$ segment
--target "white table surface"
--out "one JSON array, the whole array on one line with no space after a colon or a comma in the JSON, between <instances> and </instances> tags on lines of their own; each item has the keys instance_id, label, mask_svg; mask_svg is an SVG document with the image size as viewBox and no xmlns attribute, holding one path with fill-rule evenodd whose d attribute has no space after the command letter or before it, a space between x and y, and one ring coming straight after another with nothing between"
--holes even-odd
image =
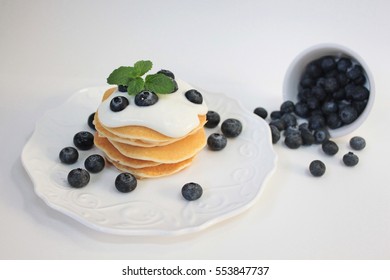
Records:
<instances>
[{"instance_id":1,"label":"white table surface","mask_svg":"<svg viewBox=\"0 0 390 280\"><path fill-rule=\"evenodd\" d=\"M390 191L388 166L390 133L388 129L390 96L390 34L389 1L381 0L335 1L184 1L10 1L0 0L0 116L1 138L0 175L0 259L390 259ZM348 46L364 58L375 78L376 90L376 103L367 121L351 135L336 140L340 147L338 157L325 157L318 146L290 151L282 143L274 146L279 158L275 173L267 183L261 197L254 206L242 214L198 233L176 237L130 237L110 235L92 230L69 217L50 208L34 193L32 183L22 165L20 157L22 149L34 130L35 122L48 110L61 104L73 93L82 88L104 85L107 74L120 65L131 64L140 59L151 59L157 68L171 69L179 77L208 91L221 92L241 100L249 111L260 105L268 108L269 112L278 108L282 100L282 85L286 69L295 56L307 47L324 42L331 42ZM340 161L341 155L349 151L348 140L353 135L361 135L367 139L367 148L359 152L360 162L355 168L346 168ZM309 161L316 158L324 160L328 168L323 178L314 178L307 173Z\"/></svg>"}]
</instances>

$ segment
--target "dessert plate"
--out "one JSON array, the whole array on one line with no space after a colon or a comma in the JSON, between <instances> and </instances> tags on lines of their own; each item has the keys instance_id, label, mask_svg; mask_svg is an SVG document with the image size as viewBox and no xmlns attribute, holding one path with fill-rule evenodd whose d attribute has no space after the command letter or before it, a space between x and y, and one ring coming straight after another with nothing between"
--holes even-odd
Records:
<instances>
[{"instance_id":1,"label":"dessert plate","mask_svg":"<svg viewBox=\"0 0 390 280\"><path fill-rule=\"evenodd\" d=\"M260 118L242 107L239 102L221 94L203 93L209 109L219 112L222 120L229 118L237 118L243 123L243 132L237 138L229 139L226 148L220 151L212 151L205 147L196 158L191 166L177 174L162 178L138 180L138 187L131 193L121 193L116 190L114 181L119 172L114 167L109 165L100 173L91 175L91 179L88 185L80 189L71 188L67 182L67 175L72 168L83 167L85 158L94 153L101 153L96 147L88 151L79 151L80 155L79 159L75 164L67 165L61 163L58 156L60 150L67 146L73 146L73 135L82 130L93 130L86 125L89 115L97 109L106 87L94 87L78 91L66 102L58 107L49 111L37 122L35 130L22 151L22 162L32 180L36 194L51 207L94 229L111 234L126 235L176 235L198 231L243 212L253 205L259 197L267 180L274 171L277 158L272 146L271 136L268 124ZM181 194L182 185L189 182L198 182L203 188L203 196L195 201L186 201ZM206 133L220 132L220 126L213 129L206 129Z\"/></svg>"}]
</instances>

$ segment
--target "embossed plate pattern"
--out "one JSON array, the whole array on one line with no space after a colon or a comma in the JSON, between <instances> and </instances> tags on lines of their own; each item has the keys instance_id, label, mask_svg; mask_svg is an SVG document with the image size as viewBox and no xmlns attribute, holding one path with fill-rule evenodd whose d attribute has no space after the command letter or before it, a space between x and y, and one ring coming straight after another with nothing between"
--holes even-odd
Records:
<instances>
[{"instance_id":1,"label":"embossed plate pattern","mask_svg":"<svg viewBox=\"0 0 390 280\"><path fill-rule=\"evenodd\" d=\"M98 107L105 87L96 87L82 90L76 93L66 102L60 106L47 112L37 123L34 133L24 147L22 154L22 162L33 182L36 194L40 197L51 207L94 229L112 234L127 235L177 235L201 230L209 226L238 214L252 206L261 193L265 183L274 170L276 163L276 156L273 150L269 128L263 120L245 109L236 101L220 94L203 94L209 109L219 112L222 120L229 118L238 118L243 124L243 133L235 139L228 139L228 146L217 153L204 148L190 167L174 175L156 179L139 180L137 188L133 192L126 194L120 193L115 189L114 181L119 172L111 166L106 167L101 173L91 175L91 181L85 188L73 189L67 183L67 174L72 168L83 167L84 158L93 153L101 153L97 148L87 151L80 151L79 161L72 165L63 165L58 158L59 151L66 146L73 146L72 140L74 134L82 130L91 130L87 124L88 116ZM181 195L181 187L186 183L193 181L198 183L204 188L203 196L196 201L188 202ZM220 131L219 127L205 130L209 134Z\"/></svg>"}]
</instances>

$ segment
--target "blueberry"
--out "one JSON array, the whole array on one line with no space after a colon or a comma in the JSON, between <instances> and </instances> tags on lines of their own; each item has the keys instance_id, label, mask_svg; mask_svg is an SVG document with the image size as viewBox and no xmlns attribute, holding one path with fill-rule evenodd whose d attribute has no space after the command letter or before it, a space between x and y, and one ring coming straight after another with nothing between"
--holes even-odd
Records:
<instances>
[{"instance_id":1,"label":"blueberry","mask_svg":"<svg viewBox=\"0 0 390 280\"><path fill-rule=\"evenodd\" d=\"M279 129L275 126L273 125L269 125L269 126L271 130L272 142L273 144L277 143L280 139L281 136L280 133Z\"/></svg>"},{"instance_id":2,"label":"blueberry","mask_svg":"<svg viewBox=\"0 0 390 280\"><path fill-rule=\"evenodd\" d=\"M60 151L59 156L61 162L67 164L71 164L75 163L78 159L79 155L78 150L73 147L65 147Z\"/></svg>"},{"instance_id":3,"label":"blueberry","mask_svg":"<svg viewBox=\"0 0 390 280\"><path fill-rule=\"evenodd\" d=\"M345 93L345 98L347 99L351 99L353 94L356 87L357 86L353 83L349 83L344 87Z\"/></svg>"},{"instance_id":4,"label":"blueberry","mask_svg":"<svg viewBox=\"0 0 390 280\"><path fill-rule=\"evenodd\" d=\"M117 112L121 111L126 108L129 104L129 100L126 97L122 96L117 96L113 98L110 103L110 108L113 112Z\"/></svg>"},{"instance_id":5,"label":"blueberry","mask_svg":"<svg viewBox=\"0 0 390 280\"><path fill-rule=\"evenodd\" d=\"M118 85L118 91L123 92L127 92L128 86L124 85Z\"/></svg>"},{"instance_id":6,"label":"blueberry","mask_svg":"<svg viewBox=\"0 0 390 280\"><path fill-rule=\"evenodd\" d=\"M351 138L349 142L350 146L355 150L361 150L365 148L366 144L366 142L364 138L359 136L355 136Z\"/></svg>"},{"instance_id":7,"label":"blueberry","mask_svg":"<svg viewBox=\"0 0 390 280\"><path fill-rule=\"evenodd\" d=\"M123 173L121 173L116 177L115 182L115 186L117 190L123 193L127 193L133 191L137 186L137 180L133 174L125 172Z\"/></svg>"},{"instance_id":8,"label":"blueberry","mask_svg":"<svg viewBox=\"0 0 390 280\"><path fill-rule=\"evenodd\" d=\"M289 113L285 113L281 118L281 119L286 125L286 127L295 126L297 125L297 119L293 114Z\"/></svg>"},{"instance_id":9,"label":"blueberry","mask_svg":"<svg viewBox=\"0 0 390 280\"><path fill-rule=\"evenodd\" d=\"M81 150L88 150L92 148L94 144L94 135L87 131L82 131L77 133L76 133L73 138L73 142L76 147Z\"/></svg>"},{"instance_id":10,"label":"blueberry","mask_svg":"<svg viewBox=\"0 0 390 280\"><path fill-rule=\"evenodd\" d=\"M316 177L320 177L320 176L324 175L324 174L326 170L326 168L325 164L321 161L319 160L315 160L311 162L309 166L309 170L312 175Z\"/></svg>"},{"instance_id":11,"label":"blueberry","mask_svg":"<svg viewBox=\"0 0 390 280\"><path fill-rule=\"evenodd\" d=\"M327 140L322 143L322 150L328 155L334 155L339 151L339 147L338 146L334 141L330 140Z\"/></svg>"},{"instance_id":12,"label":"blueberry","mask_svg":"<svg viewBox=\"0 0 390 280\"><path fill-rule=\"evenodd\" d=\"M266 109L262 107L257 107L256 109L255 107L254 114L255 114L264 119L266 119L266 118L268 115L268 113Z\"/></svg>"},{"instance_id":13,"label":"blueberry","mask_svg":"<svg viewBox=\"0 0 390 280\"><path fill-rule=\"evenodd\" d=\"M191 102L195 104L202 104L203 102L203 98L201 93L194 89L192 89L185 92L185 94L186 98Z\"/></svg>"},{"instance_id":14,"label":"blueberry","mask_svg":"<svg viewBox=\"0 0 390 280\"><path fill-rule=\"evenodd\" d=\"M366 87L358 85L358 87L357 85L351 95L353 100L360 101L362 101L368 99L369 95L369 91Z\"/></svg>"},{"instance_id":15,"label":"blueberry","mask_svg":"<svg viewBox=\"0 0 390 280\"><path fill-rule=\"evenodd\" d=\"M337 69L341 72L346 72L352 65L352 63L350 59L346 58L340 58L337 63Z\"/></svg>"},{"instance_id":16,"label":"blueberry","mask_svg":"<svg viewBox=\"0 0 390 280\"><path fill-rule=\"evenodd\" d=\"M328 93L332 93L338 90L339 88L339 84L337 79L333 77L330 77L325 79L324 90Z\"/></svg>"},{"instance_id":17,"label":"blueberry","mask_svg":"<svg viewBox=\"0 0 390 280\"><path fill-rule=\"evenodd\" d=\"M94 123L93 123L95 115L95 112L91 114L88 118L87 125L88 123L88 125L91 129L96 130Z\"/></svg>"},{"instance_id":18,"label":"blueberry","mask_svg":"<svg viewBox=\"0 0 390 280\"><path fill-rule=\"evenodd\" d=\"M174 80L175 78L174 74L170 71L165 69L162 69L156 73L159 74L163 74L169 77Z\"/></svg>"},{"instance_id":19,"label":"blueberry","mask_svg":"<svg viewBox=\"0 0 390 280\"><path fill-rule=\"evenodd\" d=\"M326 56L320 59L320 63L321 67L324 72L330 72L332 70L336 69L337 66L334 57L330 56Z\"/></svg>"},{"instance_id":20,"label":"blueberry","mask_svg":"<svg viewBox=\"0 0 390 280\"><path fill-rule=\"evenodd\" d=\"M282 130L286 129L286 124L283 120L279 119L274 119L276 120L270 120L272 121L268 124L274 126L280 131L284 131Z\"/></svg>"},{"instance_id":21,"label":"blueberry","mask_svg":"<svg viewBox=\"0 0 390 280\"><path fill-rule=\"evenodd\" d=\"M309 128L309 129L314 130L316 130L324 127L325 125L325 119L322 115L318 114L313 114L315 115L310 116L308 120Z\"/></svg>"},{"instance_id":22,"label":"blueberry","mask_svg":"<svg viewBox=\"0 0 390 280\"><path fill-rule=\"evenodd\" d=\"M322 101L327 98L327 93L325 89L324 90L325 84L328 79L325 79L324 86L315 86L313 87L311 92L313 97L315 97L317 100Z\"/></svg>"},{"instance_id":23,"label":"blueberry","mask_svg":"<svg viewBox=\"0 0 390 280\"><path fill-rule=\"evenodd\" d=\"M315 143L315 141L314 137L312 133L309 129L300 129L301 133L302 143L302 145L307 146L309 146Z\"/></svg>"},{"instance_id":24,"label":"blueberry","mask_svg":"<svg viewBox=\"0 0 390 280\"><path fill-rule=\"evenodd\" d=\"M280 109L281 113L284 114L289 113L293 113L295 109L295 106L293 102L288 100L289 101L285 101L281 104Z\"/></svg>"},{"instance_id":25,"label":"blueberry","mask_svg":"<svg viewBox=\"0 0 390 280\"><path fill-rule=\"evenodd\" d=\"M326 121L327 126L331 129L336 129L342 126L343 124L337 113L332 113L327 116Z\"/></svg>"},{"instance_id":26,"label":"blueberry","mask_svg":"<svg viewBox=\"0 0 390 280\"><path fill-rule=\"evenodd\" d=\"M229 119L227 119L222 123L221 128L222 133L227 137L231 138L236 137L242 132L242 124L239 120L231 118Z\"/></svg>"},{"instance_id":27,"label":"blueberry","mask_svg":"<svg viewBox=\"0 0 390 280\"><path fill-rule=\"evenodd\" d=\"M349 81L349 80L346 74L345 73L341 73L339 72L336 76L336 78L340 87L343 87L347 85Z\"/></svg>"},{"instance_id":28,"label":"blueberry","mask_svg":"<svg viewBox=\"0 0 390 280\"><path fill-rule=\"evenodd\" d=\"M367 105L368 101L366 98L366 100L360 101L352 101L351 104L353 108L355 108L359 116L362 112L363 112Z\"/></svg>"},{"instance_id":29,"label":"blueberry","mask_svg":"<svg viewBox=\"0 0 390 280\"><path fill-rule=\"evenodd\" d=\"M307 65L305 71L307 75L313 78L319 78L322 74L322 70L320 66L316 63L314 62L312 62Z\"/></svg>"},{"instance_id":30,"label":"blueberry","mask_svg":"<svg viewBox=\"0 0 390 280\"><path fill-rule=\"evenodd\" d=\"M198 199L202 196L203 192L203 191L202 187L199 184L192 182L188 183L187 183L182 187L181 191L182 195L185 199L189 201L193 201Z\"/></svg>"},{"instance_id":31,"label":"blueberry","mask_svg":"<svg viewBox=\"0 0 390 280\"><path fill-rule=\"evenodd\" d=\"M80 168L76 168L76 169L71 170L68 174L67 178L68 182L72 187L77 188L81 188L85 186L89 183L90 179L90 174L84 169Z\"/></svg>"},{"instance_id":32,"label":"blueberry","mask_svg":"<svg viewBox=\"0 0 390 280\"><path fill-rule=\"evenodd\" d=\"M362 75L357 78L353 80L353 83L357 85L363 85L365 84L367 80L365 76L363 75Z\"/></svg>"},{"instance_id":33,"label":"blueberry","mask_svg":"<svg viewBox=\"0 0 390 280\"><path fill-rule=\"evenodd\" d=\"M315 130L313 134L315 143L317 144L321 144L326 141L329 140L330 135L329 134L328 130L324 128L320 128L320 129Z\"/></svg>"},{"instance_id":34,"label":"blueberry","mask_svg":"<svg viewBox=\"0 0 390 280\"><path fill-rule=\"evenodd\" d=\"M103 157L101 155L97 154L94 154L87 157L84 163L85 168L90 172L93 173L97 173L103 170L105 166L105 161Z\"/></svg>"},{"instance_id":35,"label":"blueberry","mask_svg":"<svg viewBox=\"0 0 390 280\"><path fill-rule=\"evenodd\" d=\"M281 111L279 111L275 110L277 111L272 111L270 115L270 117L272 120L279 119L280 119L282 115Z\"/></svg>"},{"instance_id":36,"label":"blueberry","mask_svg":"<svg viewBox=\"0 0 390 280\"><path fill-rule=\"evenodd\" d=\"M347 106L340 110L339 112L339 116L341 120L344 124L349 124L353 122L357 119L358 115L357 110L353 107L351 106Z\"/></svg>"},{"instance_id":37,"label":"blueberry","mask_svg":"<svg viewBox=\"0 0 390 280\"><path fill-rule=\"evenodd\" d=\"M301 135L301 132L297 127L291 126L290 127L286 127L288 128L284 131L284 135L285 137L291 135L298 134L296 135Z\"/></svg>"},{"instance_id":38,"label":"blueberry","mask_svg":"<svg viewBox=\"0 0 390 280\"><path fill-rule=\"evenodd\" d=\"M320 103L318 99L316 97L312 96L312 97L307 98L306 102L308 107L310 110L314 110L320 108Z\"/></svg>"},{"instance_id":39,"label":"blueberry","mask_svg":"<svg viewBox=\"0 0 390 280\"><path fill-rule=\"evenodd\" d=\"M206 117L207 123L206 121L205 127L210 128L214 128L219 124L220 120L220 115L216 112L211 110L207 112Z\"/></svg>"},{"instance_id":40,"label":"blueberry","mask_svg":"<svg viewBox=\"0 0 390 280\"><path fill-rule=\"evenodd\" d=\"M309 114L309 109L307 104L303 102L297 102L295 105L295 111L294 111L296 115L303 118L307 118Z\"/></svg>"},{"instance_id":41,"label":"blueberry","mask_svg":"<svg viewBox=\"0 0 390 280\"><path fill-rule=\"evenodd\" d=\"M332 100L331 100L323 103L321 109L324 114L328 115L332 113L336 113L338 110L338 108L337 103Z\"/></svg>"},{"instance_id":42,"label":"blueberry","mask_svg":"<svg viewBox=\"0 0 390 280\"><path fill-rule=\"evenodd\" d=\"M359 160L358 156L356 155L352 152L349 152L343 156L343 161L345 165L350 167L354 166L358 164Z\"/></svg>"},{"instance_id":43,"label":"blueberry","mask_svg":"<svg viewBox=\"0 0 390 280\"><path fill-rule=\"evenodd\" d=\"M214 151L219 151L225 148L227 144L227 139L223 134L217 133L213 133L208 137L207 142L209 148Z\"/></svg>"},{"instance_id":44,"label":"blueberry","mask_svg":"<svg viewBox=\"0 0 390 280\"><path fill-rule=\"evenodd\" d=\"M153 105L158 102L158 97L155 93L151 91L144 90L136 94L136 95L134 100L136 105L144 107L145 106L149 106Z\"/></svg>"},{"instance_id":45,"label":"blueberry","mask_svg":"<svg viewBox=\"0 0 390 280\"><path fill-rule=\"evenodd\" d=\"M363 75L364 72L362 67L359 65L354 65L352 68L347 71L347 73L346 73L348 78L352 80L359 78L359 76Z\"/></svg>"},{"instance_id":46,"label":"blueberry","mask_svg":"<svg viewBox=\"0 0 390 280\"><path fill-rule=\"evenodd\" d=\"M341 100L345 99L346 95L346 93L345 89L342 88L332 93L332 98L335 100Z\"/></svg>"},{"instance_id":47,"label":"blueberry","mask_svg":"<svg viewBox=\"0 0 390 280\"><path fill-rule=\"evenodd\" d=\"M291 149L296 149L300 147L303 144L301 135L299 134L290 134L285 137L285 141L284 141L287 147Z\"/></svg>"},{"instance_id":48,"label":"blueberry","mask_svg":"<svg viewBox=\"0 0 390 280\"><path fill-rule=\"evenodd\" d=\"M300 85L304 88L310 88L315 85L315 80L310 77L303 77L300 82Z\"/></svg>"}]
</instances>

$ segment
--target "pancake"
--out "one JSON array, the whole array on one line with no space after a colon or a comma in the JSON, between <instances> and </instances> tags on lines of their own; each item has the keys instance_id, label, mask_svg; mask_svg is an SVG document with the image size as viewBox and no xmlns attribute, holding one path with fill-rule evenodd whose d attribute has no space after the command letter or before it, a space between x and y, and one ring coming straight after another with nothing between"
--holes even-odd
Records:
<instances>
[{"instance_id":1,"label":"pancake","mask_svg":"<svg viewBox=\"0 0 390 280\"><path fill-rule=\"evenodd\" d=\"M120 163L111 161L111 159L106 159L110 162L119 170L124 172L128 172L132 174L139 179L148 178L155 178L170 175L182 170L190 165L193 161L194 157L188 159L181 162L170 164L160 164L156 166L140 168L134 168L124 165Z\"/></svg>"},{"instance_id":2,"label":"pancake","mask_svg":"<svg viewBox=\"0 0 390 280\"><path fill-rule=\"evenodd\" d=\"M196 154L201 151L206 144L206 135L204 129L201 129L196 132L171 144L163 146L147 147L139 147L116 142L110 139L109 140L114 147L122 154L127 157L143 160L146 160L163 163L172 163L179 162L194 156Z\"/></svg>"}]
</instances>

